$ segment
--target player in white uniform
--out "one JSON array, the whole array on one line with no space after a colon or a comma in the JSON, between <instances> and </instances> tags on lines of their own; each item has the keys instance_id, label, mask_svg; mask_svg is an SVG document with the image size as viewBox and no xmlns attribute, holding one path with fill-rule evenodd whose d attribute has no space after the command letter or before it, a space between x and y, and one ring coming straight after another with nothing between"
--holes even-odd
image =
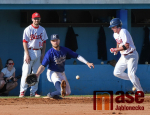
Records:
<instances>
[{"instance_id":1,"label":"player in white uniform","mask_svg":"<svg viewBox=\"0 0 150 115\"><path fill-rule=\"evenodd\" d=\"M115 18L110 21L110 25L109 28L111 28L113 30L114 34L115 35L113 35L117 43L117 48L111 48L110 51L112 54L113 52L115 56L120 50L121 56L116 65L114 70L114 74L115 76L125 80L130 80L138 92L139 91L143 91L142 86L141 88L140 82L138 78L135 74L137 69L138 61L138 54L135 47L131 36L129 32L125 29L121 28L122 27L122 23L120 19L119 18ZM128 74L124 72L127 67L128 69Z\"/></svg>"},{"instance_id":2,"label":"player in white uniform","mask_svg":"<svg viewBox=\"0 0 150 115\"><path fill-rule=\"evenodd\" d=\"M36 12L32 14L32 19L33 23L26 28L25 29L23 35L23 46L25 51L24 54L24 61L22 69L22 75L20 87L20 93L19 97L24 97L26 91L28 87L26 83L25 84L25 80L28 74L30 74L32 67L32 73L36 73L38 68L40 65L44 57L45 53L46 44L46 40L48 39L46 32L46 31L43 27L39 25L40 21L41 18L39 13ZM37 83L33 86L31 86L30 92L30 96L33 96L37 97L41 96L37 94L38 87L38 83ZM39 81L39 78L38 79Z\"/></svg>"}]
</instances>

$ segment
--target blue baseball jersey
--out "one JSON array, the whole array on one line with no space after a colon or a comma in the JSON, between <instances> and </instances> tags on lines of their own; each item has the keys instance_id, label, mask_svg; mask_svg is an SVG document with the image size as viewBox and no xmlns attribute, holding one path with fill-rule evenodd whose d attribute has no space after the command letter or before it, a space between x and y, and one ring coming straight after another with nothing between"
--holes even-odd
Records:
<instances>
[{"instance_id":1,"label":"blue baseball jersey","mask_svg":"<svg viewBox=\"0 0 150 115\"><path fill-rule=\"evenodd\" d=\"M42 60L42 65L46 67L48 64L48 69L53 70L51 71L61 72L65 71L65 67L64 69L66 57L73 58L77 58L78 56L78 54L69 49L65 47L60 46L60 50L58 51L53 48L49 49L45 55L43 61Z\"/></svg>"}]
</instances>

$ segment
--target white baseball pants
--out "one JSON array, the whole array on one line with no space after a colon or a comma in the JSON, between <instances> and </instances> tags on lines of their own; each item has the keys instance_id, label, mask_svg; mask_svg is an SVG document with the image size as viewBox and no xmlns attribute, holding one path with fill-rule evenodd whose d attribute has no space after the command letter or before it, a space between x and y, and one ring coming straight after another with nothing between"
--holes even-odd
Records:
<instances>
[{"instance_id":1,"label":"white baseball pants","mask_svg":"<svg viewBox=\"0 0 150 115\"><path fill-rule=\"evenodd\" d=\"M58 72L52 71L48 69L47 70L47 78L49 81L54 83L54 86L56 82L59 81L61 83L62 80L65 80L66 82L66 96L71 94L71 91L69 83L64 72Z\"/></svg>"},{"instance_id":2,"label":"white baseball pants","mask_svg":"<svg viewBox=\"0 0 150 115\"><path fill-rule=\"evenodd\" d=\"M138 54L136 50L134 51L132 52L134 53L129 54L125 56L126 55L121 55L121 56L116 65L114 70L114 74L115 76L125 80L130 80L135 87L136 87L137 91L143 91L142 87L141 86L138 78L135 74L137 69L138 61ZM128 74L124 72L127 67L128 69Z\"/></svg>"},{"instance_id":3,"label":"white baseball pants","mask_svg":"<svg viewBox=\"0 0 150 115\"><path fill-rule=\"evenodd\" d=\"M29 53L31 59L30 64L27 64L25 60L26 56L26 54L24 51L24 62L22 68L22 75L20 87L20 92L26 91L28 87L28 86L25 82L25 80L27 76L27 75L31 73L31 67L32 69L32 73L36 73L40 65L41 65L40 60L41 54L41 50L31 50L33 49L29 50L28 49ZM38 89L38 84L40 75L38 78L38 82L33 86L31 86L30 93L34 94Z\"/></svg>"}]
</instances>

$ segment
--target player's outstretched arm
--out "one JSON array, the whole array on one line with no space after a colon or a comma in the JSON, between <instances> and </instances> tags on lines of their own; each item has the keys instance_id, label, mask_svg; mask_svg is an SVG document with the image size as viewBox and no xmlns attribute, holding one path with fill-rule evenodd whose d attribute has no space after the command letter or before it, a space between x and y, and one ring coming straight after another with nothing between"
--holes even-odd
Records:
<instances>
[{"instance_id":1,"label":"player's outstretched arm","mask_svg":"<svg viewBox=\"0 0 150 115\"><path fill-rule=\"evenodd\" d=\"M45 68L42 64L38 69L36 74L37 78L45 69Z\"/></svg>"},{"instance_id":2,"label":"player's outstretched arm","mask_svg":"<svg viewBox=\"0 0 150 115\"><path fill-rule=\"evenodd\" d=\"M92 66L94 69L94 64L92 63L90 63L83 58L82 56L78 55L77 59L82 62L84 63L91 69Z\"/></svg>"}]
</instances>

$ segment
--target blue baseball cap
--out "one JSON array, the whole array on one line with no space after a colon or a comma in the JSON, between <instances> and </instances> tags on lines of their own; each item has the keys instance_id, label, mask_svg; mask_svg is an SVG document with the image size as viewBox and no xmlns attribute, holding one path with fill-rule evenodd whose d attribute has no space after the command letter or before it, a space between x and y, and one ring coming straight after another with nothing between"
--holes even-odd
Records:
<instances>
[{"instance_id":1,"label":"blue baseball cap","mask_svg":"<svg viewBox=\"0 0 150 115\"><path fill-rule=\"evenodd\" d=\"M58 34L52 34L51 36L51 40L54 40L59 39L59 38Z\"/></svg>"}]
</instances>

